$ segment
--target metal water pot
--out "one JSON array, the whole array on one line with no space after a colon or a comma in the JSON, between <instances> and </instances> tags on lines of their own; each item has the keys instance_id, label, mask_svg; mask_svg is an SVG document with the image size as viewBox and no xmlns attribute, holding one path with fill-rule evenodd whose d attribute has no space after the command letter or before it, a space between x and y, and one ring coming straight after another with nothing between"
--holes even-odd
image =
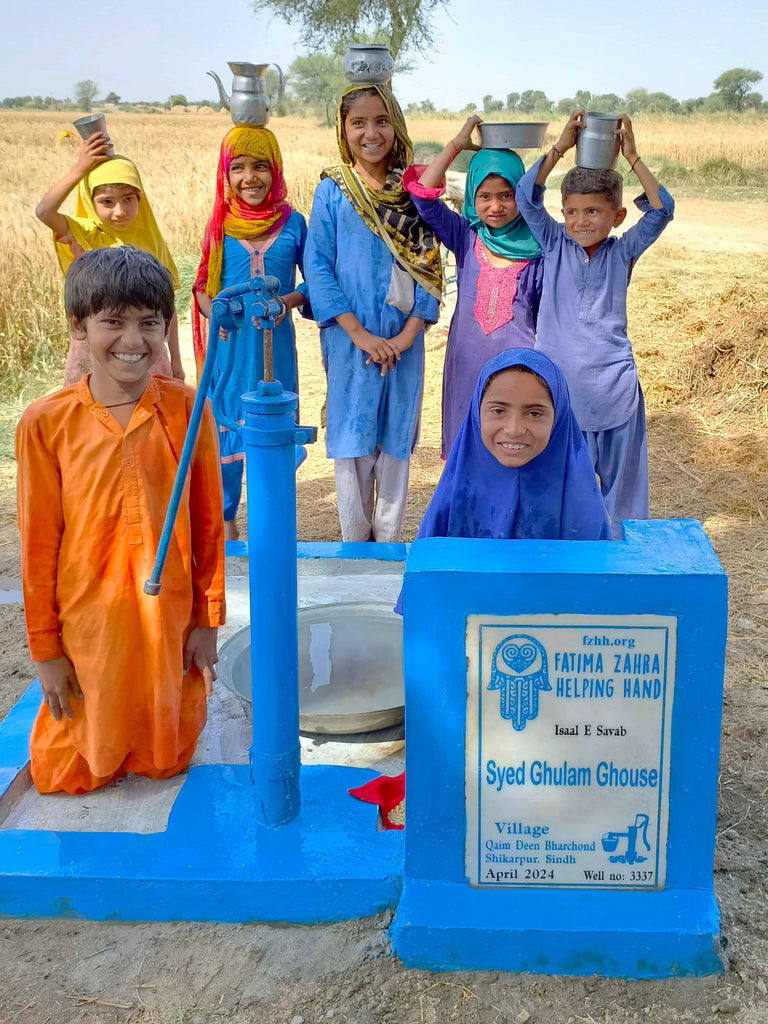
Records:
<instances>
[{"instance_id":1,"label":"metal water pot","mask_svg":"<svg viewBox=\"0 0 768 1024\"><path fill-rule=\"evenodd\" d=\"M233 123L239 125L265 126L268 122L272 106L279 104L283 97L285 82L282 70L278 65L244 63L246 62L228 62L228 66L234 75L231 98L227 93L217 74L212 71L206 73L214 79L218 87L220 101L230 112ZM267 92L265 78L269 66L273 66L278 70L280 81L278 94L274 102Z\"/></svg>"},{"instance_id":2,"label":"metal water pot","mask_svg":"<svg viewBox=\"0 0 768 1024\"><path fill-rule=\"evenodd\" d=\"M386 45L374 44L350 44L348 52L344 58L342 64L345 76L352 84L361 85L385 84L389 83L393 75L394 65L393 59Z\"/></svg>"},{"instance_id":3,"label":"metal water pot","mask_svg":"<svg viewBox=\"0 0 768 1024\"><path fill-rule=\"evenodd\" d=\"M620 123L617 115L597 112L589 112L584 115L583 126L578 135L576 151L576 163L579 167L591 169L616 169L620 147L619 137L614 134Z\"/></svg>"}]
</instances>

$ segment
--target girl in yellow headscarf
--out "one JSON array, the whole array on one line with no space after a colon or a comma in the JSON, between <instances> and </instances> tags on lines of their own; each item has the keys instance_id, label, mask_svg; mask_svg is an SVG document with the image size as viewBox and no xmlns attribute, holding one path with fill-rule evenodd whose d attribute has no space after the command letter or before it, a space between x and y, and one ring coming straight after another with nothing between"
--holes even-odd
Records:
<instances>
[{"instance_id":1,"label":"girl in yellow headscarf","mask_svg":"<svg viewBox=\"0 0 768 1024\"><path fill-rule=\"evenodd\" d=\"M422 221L402 183L404 169L413 161L413 150L401 109L388 85L353 86L343 94L337 114L337 138L341 163L325 168L314 196L305 257L305 269L315 317L321 328L321 348L327 376L326 455L333 460L340 525L344 542L399 542L406 508L410 457L417 440L423 387L425 325L437 322L441 283L441 265L438 244L430 228Z\"/></svg>"},{"instance_id":2,"label":"girl in yellow headscarf","mask_svg":"<svg viewBox=\"0 0 768 1024\"><path fill-rule=\"evenodd\" d=\"M97 248L131 245L154 255L171 274L175 288L179 287L177 269L156 222L137 169L133 162L123 157L109 157L110 140L99 131L83 142L75 166L44 195L36 209L37 217L54 232L56 250L60 265L65 276L73 261L85 251ZM164 354L151 368L151 372L183 379L184 375L179 352L178 321L175 315L169 327L168 340L170 359ZM90 360L84 343L71 339L65 372L65 385L74 383L90 370ZM59 212L60 206L77 185L75 216L66 216Z\"/></svg>"}]
</instances>

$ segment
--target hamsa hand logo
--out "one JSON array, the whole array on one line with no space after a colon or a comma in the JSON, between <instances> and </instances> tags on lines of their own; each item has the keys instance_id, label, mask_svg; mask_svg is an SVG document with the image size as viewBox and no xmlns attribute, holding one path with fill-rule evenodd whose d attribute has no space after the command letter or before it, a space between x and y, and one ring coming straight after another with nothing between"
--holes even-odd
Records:
<instances>
[{"instance_id":1,"label":"hamsa hand logo","mask_svg":"<svg viewBox=\"0 0 768 1024\"><path fill-rule=\"evenodd\" d=\"M553 689L548 679L547 655L543 646L535 639L527 635L512 635L499 643L494 652L489 690L500 690L500 713L502 718L509 720L517 731L522 731L528 722L535 719L539 712L539 692Z\"/></svg>"}]
</instances>

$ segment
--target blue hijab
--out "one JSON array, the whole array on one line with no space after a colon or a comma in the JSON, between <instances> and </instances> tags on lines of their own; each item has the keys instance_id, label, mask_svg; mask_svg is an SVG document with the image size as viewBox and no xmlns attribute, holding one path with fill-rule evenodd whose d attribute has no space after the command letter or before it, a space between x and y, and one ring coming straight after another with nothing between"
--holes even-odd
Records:
<instances>
[{"instance_id":1,"label":"blue hijab","mask_svg":"<svg viewBox=\"0 0 768 1024\"><path fill-rule=\"evenodd\" d=\"M519 260L535 258L541 255L541 249L520 213L509 225L499 228L488 226L478 216L475 207L475 197L479 188L489 175L496 175L508 181L514 191L525 170L522 159L512 150L481 149L472 157L466 179L463 215L476 231L486 248L495 254L506 258Z\"/></svg>"},{"instance_id":2,"label":"blue hijab","mask_svg":"<svg viewBox=\"0 0 768 1024\"><path fill-rule=\"evenodd\" d=\"M545 354L529 349L511 349L494 356L481 370L468 412L451 449L442 474L416 538L435 536L513 539L611 540L610 525L589 453L571 406L567 384L561 370ZM487 383L493 375L515 366L527 366L546 382L552 395L555 416L551 435L545 450L520 468L504 467L482 442L480 424L480 403Z\"/></svg>"}]
</instances>

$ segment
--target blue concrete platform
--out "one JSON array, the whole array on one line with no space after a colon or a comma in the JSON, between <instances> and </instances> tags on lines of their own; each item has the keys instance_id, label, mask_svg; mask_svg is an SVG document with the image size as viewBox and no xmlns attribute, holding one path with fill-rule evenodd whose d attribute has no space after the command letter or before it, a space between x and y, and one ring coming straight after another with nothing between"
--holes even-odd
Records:
<instances>
[{"instance_id":1,"label":"blue concrete platform","mask_svg":"<svg viewBox=\"0 0 768 1024\"><path fill-rule=\"evenodd\" d=\"M718 934L719 912L712 891L682 891L599 893L577 890L562 892L479 890L464 885L407 878L392 929L397 955L408 967L435 970L505 970L556 975L649 978L708 975L722 972Z\"/></svg>"},{"instance_id":2,"label":"blue concrete platform","mask_svg":"<svg viewBox=\"0 0 768 1024\"><path fill-rule=\"evenodd\" d=\"M0 829L0 915L114 920L277 921L291 923L329 922L373 915L397 904L402 876L403 832L376 832L376 807L351 798L346 792L378 774L369 770L334 766L306 766L301 770L302 806L298 819L274 832L256 826L249 766L216 764L192 767L173 803L166 830L151 834ZM40 700L40 689L34 683L0 726L0 804L14 799L13 788L26 764L29 731Z\"/></svg>"},{"instance_id":3,"label":"blue concrete platform","mask_svg":"<svg viewBox=\"0 0 768 1024\"><path fill-rule=\"evenodd\" d=\"M406 966L444 970L473 969L646 978L720 973L723 967L713 876L719 745L727 617L727 578L700 524L690 520L625 522L623 542L500 541L432 538L415 541L409 552L403 587L406 702L407 824L403 892L391 930L394 950ZM514 726L499 699L500 679L527 709L527 718ZM647 787L627 781L637 765L654 768ZM606 784L598 764L620 766L626 778ZM506 677L496 655L507 646L513 654ZM540 698L524 700L540 684ZM533 771L548 765L549 779Z\"/></svg>"}]
</instances>

